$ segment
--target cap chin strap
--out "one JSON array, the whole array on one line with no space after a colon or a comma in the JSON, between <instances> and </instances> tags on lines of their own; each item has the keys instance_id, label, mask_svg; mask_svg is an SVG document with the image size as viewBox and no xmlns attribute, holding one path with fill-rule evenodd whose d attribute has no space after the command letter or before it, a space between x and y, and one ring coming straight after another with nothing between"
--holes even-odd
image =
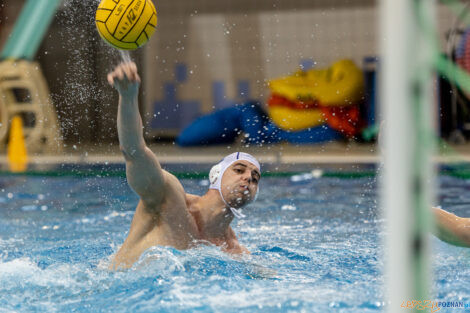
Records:
<instances>
[{"instance_id":1,"label":"cap chin strap","mask_svg":"<svg viewBox=\"0 0 470 313\"><path fill-rule=\"evenodd\" d=\"M242 209L237 209L230 206L225 200L220 189L219 188L219 192L222 199L226 206L227 208L228 206L230 210L236 218L240 218L238 219L244 218L247 216L242 213Z\"/></svg>"},{"instance_id":2,"label":"cap chin strap","mask_svg":"<svg viewBox=\"0 0 470 313\"><path fill-rule=\"evenodd\" d=\"M247 216L242 213L241 214L241 209L236 209L232 207L229 207L229 208L236 218L237 217L239 219L245 218Z\"/></svg>"},{"instance_id":3,"label":"cap chin strap","mask_svg":"<svg viewBox=\"0 0 470 313\"><path fill-rule=\"evenodd\" d=\"M221 174L222 168L221 164L217 164L212 168L209 175L209 179L212 184L219 178ZM219 193L226 207L228 207L235 217L240 219L245 217L247 216L243 214L241 209L236 209L230 206L225 200L221 191L221 188L218 188Z\"/></svg>"}]
</instances>

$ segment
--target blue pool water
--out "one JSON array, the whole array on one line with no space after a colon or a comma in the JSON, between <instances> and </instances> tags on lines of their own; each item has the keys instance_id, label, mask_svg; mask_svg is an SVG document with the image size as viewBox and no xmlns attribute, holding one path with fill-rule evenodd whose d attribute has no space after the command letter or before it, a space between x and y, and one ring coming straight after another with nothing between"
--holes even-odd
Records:
<instances>
[{"instance_id":1,"label":"blue pool water","mask_svg":"<svg viewBox=\"0 0 470 313\"><path fill-rule=\"evenodd\" d=\"M383 225L377 206L377 186L374 178L347 179L331 178L314 179L310 174L290 177L262 179L260 199L245 211L248 219L236 221L232 224L242 243L252 251L252 255L235 260L212 245L186 251L157 247L148 250L131 270L113 273L106 269L109 257L115 252L125 239L137 200L123 178L90 178L0 177L0 312L384 312L382 247ZM435 299L470 302L470 249L452 247L433 238L435 277L434 281ZM470 216L470 181L441 176L440 201L443 206L461 215ZM193 179L181 181L188 192L202 194L207 187L207 180Z\"/></svg>"}]
</instances>

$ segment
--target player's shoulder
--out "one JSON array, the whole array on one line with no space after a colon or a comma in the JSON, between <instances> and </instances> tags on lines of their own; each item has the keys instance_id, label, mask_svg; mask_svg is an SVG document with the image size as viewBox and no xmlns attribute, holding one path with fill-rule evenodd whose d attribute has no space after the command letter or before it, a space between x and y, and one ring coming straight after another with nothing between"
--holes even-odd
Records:
<instances>
[{"instance_id":1,"label":"player's shoulder","mask_svg":"<svg viewBox=\"0 0 470 313\"><path fill-rule=\"evenodd\" d=\"M193 208L194 206L194 204L198 203L198 202L201 197L201 196L191 194L187 193L185 193L185 197L186 203L188 208Z\"/></svg>"},{"instance_id":2,"label":"player's shoulder","mask_svg":"<svg viewBox=\"0 0 470 313\"><path fill-rule=\"evenodd\" d=\"M176 191L184 192L184 189L179 179L173 174L165 170L162 170L164 178L165 183L165 187L168 189Z\"/></svg>"}]
</instances>

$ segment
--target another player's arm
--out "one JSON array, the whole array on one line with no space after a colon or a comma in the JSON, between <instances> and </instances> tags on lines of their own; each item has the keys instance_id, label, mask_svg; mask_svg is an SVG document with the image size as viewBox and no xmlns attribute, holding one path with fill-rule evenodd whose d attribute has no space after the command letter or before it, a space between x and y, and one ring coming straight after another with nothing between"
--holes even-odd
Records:
<instances>
[{"instance_id":1,"label":"another player's arm","mask_svg":"<svg viewBox=\"0 0 470 313\"><path fill-rule=\"evenodd\" d=\"M112 72L108 76L108 82L119 91L119 102L117 122L118 133L120 148L126 160L126 174L128 182L131 187L140 197L146 209L151 211L159 208L164 196L165 175L155 155L146 145L143 136L142 120L139 112L138 103L138 93L140 80L135 63L122 63Z\"/></svg>"},{"instance_id":2,"label":"another player's arm","mask_svg":"<svg viewBox=\"0 0 470 313\"><path fill-rule=\"evenodd\" d=\"M433 210L436 222L436 226L435 235L441 240L454 245L464 247L470 247L470 218L465 218L459 217L453 214L439 208L433 208Z\"/></svg>"}]
</instances>

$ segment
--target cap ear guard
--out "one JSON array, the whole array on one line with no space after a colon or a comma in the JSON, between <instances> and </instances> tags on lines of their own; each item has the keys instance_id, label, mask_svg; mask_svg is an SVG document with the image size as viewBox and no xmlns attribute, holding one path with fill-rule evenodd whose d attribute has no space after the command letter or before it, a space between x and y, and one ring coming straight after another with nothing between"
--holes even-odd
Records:
<instances>
[{"instance_id":1,"label":"cap ear guard","mask_svg":"<svg viewBox=\"0 0 470 313\"><path fill-rule=\"evenodd\" d=\"M215 164L211 169L209 175L209 180L211 185L215 184L215 183L220 176L222 168L222 165L220 164Z\"/></svg>"}]
</instances>

